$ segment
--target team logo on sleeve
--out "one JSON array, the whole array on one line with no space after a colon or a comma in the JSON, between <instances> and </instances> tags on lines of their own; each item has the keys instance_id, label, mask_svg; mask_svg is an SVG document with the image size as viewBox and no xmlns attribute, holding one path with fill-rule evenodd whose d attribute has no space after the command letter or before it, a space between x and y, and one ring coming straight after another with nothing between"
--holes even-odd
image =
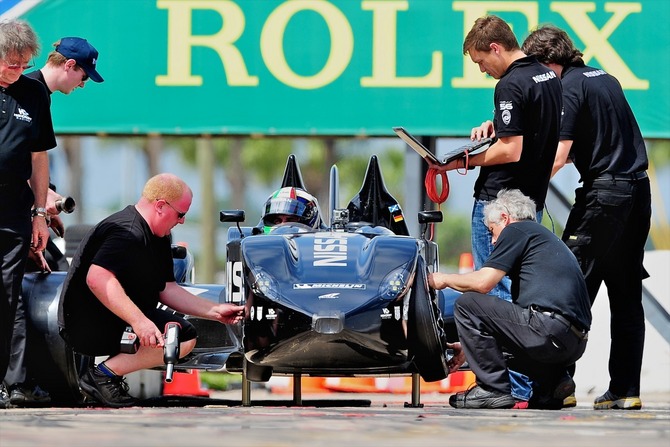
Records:
<instances>
[{"instance_id":1,"label":"team logo on sleeve","mask_svg":"<svg viewBox=\"0 0 670 447\"><path fill-rule=\"evenodd\" d=\"M513 109L513 105L511 101L500 101L499 105L499 109L502 113L501 112L501 117L504 124L507 125L510 123L511 119L511 110Z\"/></svg>"},{"instance_id":2,"label":"team logo on sleeve","mask_svg":"<svg viewBox=\"0 0 670 447\"><path fill-rule=\"evenodd\" d=\"M17 107L18 113L14 113L14 115L15 119L23 121L30 123L32 120L32 118L26 110L20 107Z\"/></svg>"}]
</instances>

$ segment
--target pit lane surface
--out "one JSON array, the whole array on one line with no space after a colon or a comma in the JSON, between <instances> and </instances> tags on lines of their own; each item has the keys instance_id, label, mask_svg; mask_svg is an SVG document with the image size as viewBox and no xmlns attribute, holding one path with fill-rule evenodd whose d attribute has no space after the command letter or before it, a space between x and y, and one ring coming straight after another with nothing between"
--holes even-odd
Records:
<instances>
[{"instance_id":1,"label":"pit lane surface","mask_svg":"<svg viewBox=\"0 0 670 447\"><path fill-rule=\"evenodd\" d=\"M644 397L642 411L594 411L591 407L592 398L579 396L577 408L555 411L527 410L473 410L453 409L448 404L448 394L421 395L422 408L405 408L404 403L411 396L380 394L350 394L304 395L302 407L291 406L290 395L274 396L254 389L251 407L242 407L239 392L214 393L211 399L173 399L169 401L152 401L153 407L146 406L121 409L81 408L57 408L0 410L0 447L36 447L67 446L71 447L198 446L274 446L278 447L315 446L453 446L508 446L517 445L575 447L585 446L636 447L670 445L670 401L667 395Z\"/></svg>"}]
</instances>

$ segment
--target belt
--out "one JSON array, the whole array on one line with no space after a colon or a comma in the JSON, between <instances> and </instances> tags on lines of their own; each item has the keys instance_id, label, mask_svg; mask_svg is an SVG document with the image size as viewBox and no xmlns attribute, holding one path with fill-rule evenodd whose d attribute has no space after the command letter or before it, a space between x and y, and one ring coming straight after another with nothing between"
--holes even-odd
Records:
<instances>
[{"instance_id":1,"label":"belt","mask_svg":"<svg viewBox=\"0 0 670 447\"><path fill-rule=\"evenodd\" d=\"M581 329L576 326L566 318L559 314L554 311L542 310L534 306L531 306L531 310L537 312L555 319L561 322L567 326L579 339L584 341L588 340L588 331Z\"/></svg>"},{"instance_id":2,"label":"belt","mask_svg":"<svg viewBox=\"0 0 670 447\"><path fill-rule=\"evenodd\" d=\"M635 181L643 179L648 178L648 175L646 171L636 172L638 173L626 174L616 174L606 173L602 174L594 179L593 181Z\"/></svg>"}]
</instances>

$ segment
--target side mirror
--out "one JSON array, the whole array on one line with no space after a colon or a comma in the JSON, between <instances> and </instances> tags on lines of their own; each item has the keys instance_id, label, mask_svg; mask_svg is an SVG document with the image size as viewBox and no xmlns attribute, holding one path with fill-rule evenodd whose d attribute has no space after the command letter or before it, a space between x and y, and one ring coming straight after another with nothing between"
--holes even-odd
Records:
<instances>
[{"instance_id":1,"label":"side mirror","mask_svg":"<svg viewBox=\"0 0 670 447\"><path fill-rule=\"evenodd\" d=\"M245 210L224 210L220 212L220 222L231 222L240 223L245 221Z\"/></svg>"},{"instance_id":2,"label":"side mirror","mask_svg":"<svg viewBox=\"0 0 670 447\"><path fill-rule=\"evenodd\" d=\"M418 214L418 223L423 224L441 222L443 221L443 216L442 211L436 210L431 211L420 211Z\"/></svg>"}]
</instances>

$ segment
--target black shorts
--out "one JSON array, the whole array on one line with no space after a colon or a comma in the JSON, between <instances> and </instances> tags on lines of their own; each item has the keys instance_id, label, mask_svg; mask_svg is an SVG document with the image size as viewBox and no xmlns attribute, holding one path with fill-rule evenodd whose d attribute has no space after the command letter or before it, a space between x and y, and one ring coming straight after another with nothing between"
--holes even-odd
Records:
<instances>
[{"instance_id":1,"label":"black shorts","mask_svg":"<svg viewBox=\"0 0 670 447\"><path fill-rule=\"evenodd\" d=\"M88 321L86 327L68 327L61 329L61 335L74 351L83 354L93 356L114 356L120 352L120 342L127 324L116 317L113 323L104 324L94 321ZM180 314L170 309L156 308L144 313L163 333L168 322L178 322L181 326L179 338L180 342L196 339L197 335L195 327Z\"/></svg>"}]
</instances>

